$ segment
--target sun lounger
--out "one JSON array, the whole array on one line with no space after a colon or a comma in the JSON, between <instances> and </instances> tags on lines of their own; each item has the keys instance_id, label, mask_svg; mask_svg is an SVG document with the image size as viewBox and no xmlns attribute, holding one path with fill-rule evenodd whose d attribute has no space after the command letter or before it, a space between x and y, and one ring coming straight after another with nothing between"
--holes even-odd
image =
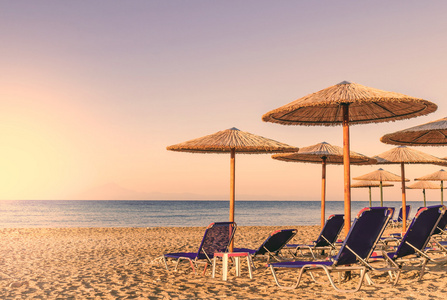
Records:
<instances>
[{"instance_id":1,"label":"sun lounger","mask_svg":"<svg viewBox=\"0 0 447 300\"><path fill-rule=\"evenodd\" d=\"M212 263L212 259L215 253L222 252L227 252L237 227L235 222L217 222L215 223L211 223L206 229L201 243L197 252L193 253L184 252L176 253L170 253L164 254L161 258L163 261L166 268L168 270L167 259L176 259L175 271L176 270L181 260L188 260L195 273L198 263L205 263L204 273L206 270L207 265Z\"/></svg>"},{"instance_id":2,"label":"sun lounger","mask_svg":"<svg viewBox=\"0 0 447 300\"><path fill-rule=\"evenodd\" d=\"M426 248L426 252L440 252L444 254L445 255L447 255L447 240L446 242L447 233L446 229L447 225L447 213L444 213L440 220L439 221L432 235L430 242L429 241L430 246Z\"/></svg>"},{"instance_id":3,"label":"sun lounger","mask_svg":"<svg viewBox=\"0 0 447 300\"><path fill-rule=\"evenodd\" d=\"M379 241L379 244L382 244L386 246L391 243L395 243L397 245L402 237L401 233L392 233L388 236L382 236ZM393 220L395 212L395 208L394 207L390 207L391 210L392 208L392 213L390 219L389 226L391 227L395 226L391 223L393 222L397 222L397 220ZM402 212L402 208L401 207L399 213L401 216ZM402 216L400 218L402 221Z\"/></svg>"},{"instance_id":4,"label":"sun lounger","mask_svg":"<svg viewBox=\"0 0 447 300\"><path fill-rule=\"evenodd\" d=\"M317 239L311 244L287 244L284 249L295 250L294 252L290 251L290 252L295 258L299 252L302 254L304 250L308 250L312 256L313 259L316 259L315 252L318 251L327 251L328 256L331 256L332 251L336 249L336 244L337 238L343 227L344 223L344 215L333 215L329 216L326 222Z\"/></svg>"},{"instance_id":5,"label":"sun lounger","mask_svg":"<svg viewBox=\"0 0 447 300\"><path fill-rule=\"evenodd\" d=\"M393 227L397 227L402 226L403 216L403 209L404 208L400 207L399 212L397 219L393 220L390 221L390 225ZM411 205L406 205L406 216L407 222L410 220L409 217L411 210Z\"/></svg>"},{"instance_id":6,"label":"sun lounger","mask_svg":"<svg viewBox=\"0 0 447 300\"><path fill-rule=\"evenodd\" d=\"M430 261L437 262L437 260L433 259L427 255L425 249L428 242L438 223L445 211L445 207L442 205L435 205L437 206L423 207L421 208L413 219L406 232L395 251L391 252L381 251L381 255L374 254L370 257L371 261L384 260L390 269L390 275L394 280L394 284L397 284L401 271L405 269L419 269L420 271L419 279L421 279L424 273L426 264ZM380 271L378 268L372 268L376 271Z\"/></svg>"},{"instance_id":7,"label":"sun lounger","mask_svg":"<svg viewBox=\"0 0 447 300\"><path fill-rule=\"evenodd\" d=\"M258 257L266 257L268 262L272 258L279 260L279 254L283 247L296 235L297 231L296 229L285 229L283 230L278 230L270 234L267 238L258 249L238 248L234 248L232 252L247 252L251 255L252 259Z\"/></svg>"},{"instance_id":8,"label":"sun lounger","mask_svg":"<svg viewBox=\"0 0 447 300\"><path fill-rule=\"evenodd\" d=\"M272 263L268 265L271 269L274 280L279 287L287 289L293 289L299 286L303 274L308 272L315 282L314 272L323 271L327 276L332 287L338 291L347 292L353 292L357 291L361 288L365 275L368 270L366 263L374 248L390 219L391 209L384 207L369 207L360 211L353 223L337 255L332 260L318 261L300 261ZM338 287L332 278L331 273L351 272L353 271L359 271L359 282L355 288L351 290L346 290ZM285 286L279 282L277 274L277 269L296 269L300 270L295 284L291 286Z\"/></svg>"},{"instance_id":9,"label":"sun lounger","mask_svg":"<svg viewBox=\"0 0 447 300\"><path fill-rule=\"evenodd\" d=\"M447 213L444 213L444 214L439 221L433 233L433 236L436 237L442 237L447 235L446 226L447 228Z\"/></svg>"}]
</instances>

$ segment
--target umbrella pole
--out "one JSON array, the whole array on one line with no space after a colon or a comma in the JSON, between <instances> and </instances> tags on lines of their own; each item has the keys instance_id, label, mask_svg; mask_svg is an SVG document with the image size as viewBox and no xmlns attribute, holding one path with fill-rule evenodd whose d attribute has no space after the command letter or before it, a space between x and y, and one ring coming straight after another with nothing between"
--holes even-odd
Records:
<instances>
[{"instance_id":1,"label":"umbrella pole","mask_svg":"<svg viewBox=\"0 0 447 300\"><path fill-rule=\"evenodd\" d=\"M235 201L235 150L233 147L230 151L231 158L230 159L230 203L229 220L230 222L234 222ZM230 244L229 251L231 252L233 251L234 243L234 239L233 239Z\"/></svg>"},{"instance_id":2,"label":"umbrella pole","mask_svg":"<svg viewBox=\"0 0 447 300\"><path fill-rule=\"evenodd\" d=\"M327 158L325 156L323 157L322 158L322 185L321 204L321 229L323 229L325 222L325 208L326 188L326 162Z\"/></svg>"},{"instance_id":3,"label":"umbrella pole","mask_svg":"<svg viewBox=\"0 0 447 300\"><path fill-rule=\"evenodd\" d=\"M349 125L349 103L342 103L343 111L343 151L344 173L344 205L345 223L344 227L345 233L346 237L350 229L351 223L351 208L350 173L350 148Z\"/></svg>"},{"instance_id":4,"label":"umbrella pole","mask_svg":"<svg viewBox=\"0 0 447 300\"><path fill-rule=\"evenodd\" d=\"M380 191L381 195L380 206L383 207L383 187L382 182L381 180L379 184L380 186Z\"/></svg>"},{"instance_id":5,"label":"umbrella pole","mask_svg":"<svg viewBox=\"0 0 447 300\"><path fill-rule=\"evenodd\" d=\"M367 187L369 188L369 206L372 207L372 202L371 191L371 187Z\"/></svg>"},{"instance_id":6,"label":"umbrella pole","mask_svg":"<svg viewBox=\"0 0 447 300\"><path fill-rule=\"evenodd\" d=\"M426 196L425 189L423 189L423 195L424 203L424 207L426 207Z\"/></svg>"},{"instance_id":7,"label":"umbrella pole","mask_svg":"<svg viewBox=\"0 0 447 300\"><path fill-rule=\"evenodd\" d=\"M443 205L443 182L441 179L441 205Z\"/></svg>"},{"instance_id":8,"label":"umbrella pole","mask_svg":"<svg viewBox=\"0 0 447 300\"><path fill-rule=\"evenodd\" d=\"M402 220L403 218L402 231L405 232L406 232L406 223L407 219L406 210L406 199L405 180L405 173L404 164L402 161L401 166L401 173L402 191Z\"/></svg>"}]
</instances>

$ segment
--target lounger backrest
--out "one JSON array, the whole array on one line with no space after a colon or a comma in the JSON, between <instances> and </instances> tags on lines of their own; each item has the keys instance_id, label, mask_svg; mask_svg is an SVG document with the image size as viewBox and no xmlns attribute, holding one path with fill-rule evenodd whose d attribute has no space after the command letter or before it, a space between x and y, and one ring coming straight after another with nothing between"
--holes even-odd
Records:
<instances>
[{"instance_id":1,"label":"lounger backrest","mask_svg":"<svg viewBox=\"0 0 447 300\"><path fill-rule=\"evenodd\" d=\"M447 213L444 213L440 220L439 221L436 227L434 233L433 231L433 235L443 233L445 231L447 224Z\"/></svg>"},{"instance_id":2,"label":"lounger backrest","mask_svg":"<svg viewBox=\"0 0 447 300\"><path fill-rule=\"evenodd\" d=\"M392 211L390 219L393 220L394 219L395 209L394 207L389 207Z\"/></svg>"},{"instance_id":3,"label":"lounger backrest","mask_svg":"<svg viewBox=\"0 0 447 300\"><path fill-rule=\"evenodd\" d=\"M436 226L439 221L445 207L442 205L437 205L433 206L425 207L420 208L416 215L413 219L395 253L393 259L413 254L417 251L408 244L410 244L419 250L423 250L428 242L432 233L433 233Z\"/></svg>"},{"instance_id":4,"label":"lounger backrest","mask_svg":"<svg viewBox=\"0 0 447 300\"><path fill-rule=\"evenodd\" d=\"M370 256L376 244L383 232L390 219L392 212L391 208L383 207L367 207L360 211L353 223L345 239L339 252L334 260L334 265L343 265L356 263L358 260L354 252L361 258L365 260Z\"/></svg>"},{"instance_id":5,"label":"lounger backrest","mask_svg":"<svg viewBox=\"0 0 447 300\"><path fill-rule=\"evenodd\" d=\"M330 244L335 244L336 240L344 225L344 215L340 214L336 215L331 215L327 220L319 236L315 242L315 244L314 242L315 247L321 247L330 246Z\"/></svg>"},{"instance_id":6,"label":"lounger backrest","mask_svg":"<svg viewBox=\"0 0 447 300\"><path fill-rule=\"evenodd\" d=\"M235 222L217 222L215 223L211 223L207 228L198 251L198 258L202 259L211 258L214 256L214 253L221 252L227 252L229 246L234 236L235 231L237 227Z\"/></svg>"},{"instance_id":7,"label":"lounger backrest","mask_svg":"<svg viewBox=\"0 0 447 300\"><path fill-rule=\"evenodd\" d=\"M403 218L403 211L402 206L399 211L398 219L397 220L398 222L402 222ZM407 220L409 219L409 215L411 210L411 205L406 205L406 216Z\"/></svg>"},{"instance_id":8,"label":"lounger backrest","mask_svg":"<svg viewBox=\"0 0 447 300\"><path fill-rule=\"evenodd\" d=\"M262 255L268 253L273 253L277 254L278 250L279 251L296 235L297 231L296 229L286 229L284 230L279 230L272 233L264 242L256 252L255 255Z\"/></svg>"}]
</instances>

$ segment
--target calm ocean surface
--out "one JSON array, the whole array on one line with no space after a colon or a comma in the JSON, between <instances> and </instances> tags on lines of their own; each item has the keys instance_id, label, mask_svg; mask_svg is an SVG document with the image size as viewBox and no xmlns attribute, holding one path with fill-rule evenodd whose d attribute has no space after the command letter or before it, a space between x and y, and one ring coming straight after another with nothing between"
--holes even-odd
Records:
<instances>
[{"instance_id":1,"label":"calm ocean surface","mask_svg":"<svg viewBox=\"0 0 447 300\"><path fill-rule=\"evenodd\" d=\"M22 200L20 201L0 201L0 228L33 228L64 227L160 227L183 226L207 226L210 222L228 221L229 201L72 201L56 201ZM314 225L318 225L320 221L320 202L316 201L236 201L235 221L240 226L249 226ZM343 201L328 201L326 205L326 215L338 213L343 214ZM353 219L359 210L369 205L367 201L356 201L351 204L352 210ZM411 217L422 203L416 202L409 202L412 206ZM400 201L386 202L388 206L400 207Z\"/></svg>"}]
</instances>

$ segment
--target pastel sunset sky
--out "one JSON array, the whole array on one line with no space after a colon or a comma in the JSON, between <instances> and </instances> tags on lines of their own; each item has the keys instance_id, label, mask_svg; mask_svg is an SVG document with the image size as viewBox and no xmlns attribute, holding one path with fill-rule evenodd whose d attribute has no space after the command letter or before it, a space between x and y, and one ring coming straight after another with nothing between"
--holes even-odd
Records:
<instances>
[{"instance_id":1,"label":"pastel sunset sky","mask_svg":"<svg viewBox=\"0 0 447 300\"><path fill-rule=\"evenodd\" d=\"M233 127L298 147L306 147L324 141L342 147L342 127L320 127L286 126L262 122L261 115L282 105L345 80L388 91L393 91L430 100L438 105L438 111L425 116L397 122L351 126L351 150L370 156L377 155L394 147L380 143L379 138L385 134L445 117L447 113L447 1L259 1L192 1L110 0L75 1L42 0L38 1L3 1L0 7L0 199L229 199L229 154L192 154L167 151L167 146ZM236 199L281 200L320 200L321 165L288 163L272 160L269 154L236 156ZM343 166L328 166L327 200L343 200ZM413 179L436 171L443 167L428 165L407 165L407 178ZM414 147L419 150L440 157L447 157L447 147ZM355 177L379 169L374 166L351 167L351 176ZM400 200L400 185L385 190L385 200ZM368 200L368 190L352 190L352 200ZM408 191L407 200L422 200L422 191ZM439 190L427 192L428 200L439 201ZM400 175L400 166L382 166L386 170ZM377 201L379 193L376 188L372 197Z\"/></svg>"}]
</instances>

